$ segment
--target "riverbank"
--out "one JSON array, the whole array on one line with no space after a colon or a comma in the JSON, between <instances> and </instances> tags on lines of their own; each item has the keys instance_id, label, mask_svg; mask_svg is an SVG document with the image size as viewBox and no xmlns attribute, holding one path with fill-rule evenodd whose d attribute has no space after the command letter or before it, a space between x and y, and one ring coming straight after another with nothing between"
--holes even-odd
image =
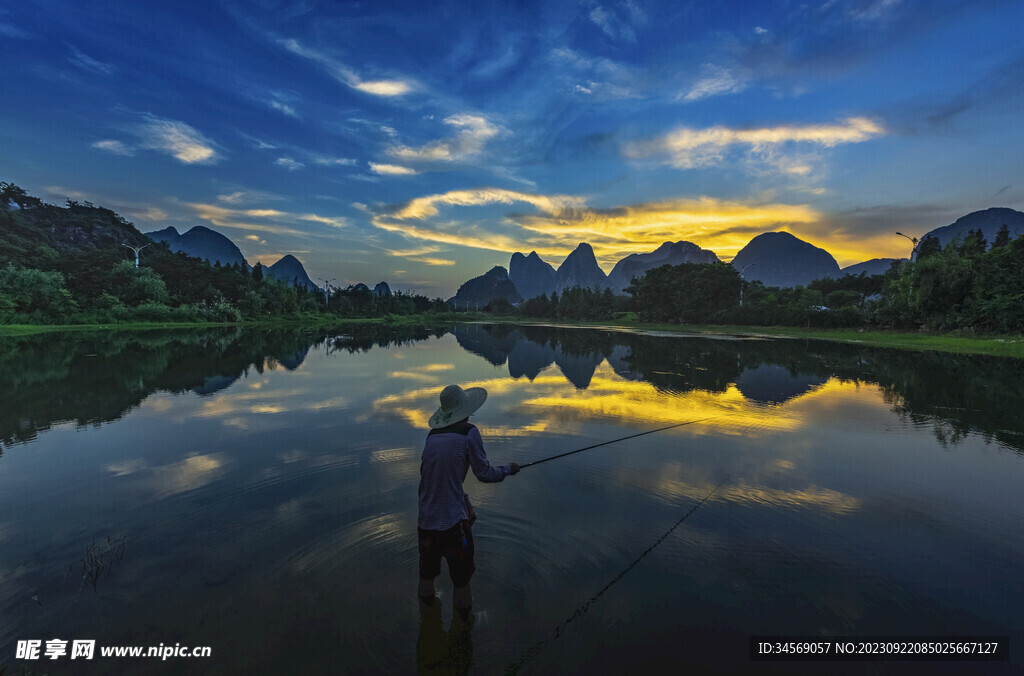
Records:
<instances>
[{"instance_id":1,"label":"riverbank","mask_svg":"<svg viewBox=\"0 0 1024 676\"><path fill-rule=\"evenodd\" d=\"M652 334L702 335L707 336L717 335L753 338L780 338L833 341L919 351L928 350L964 354L980 354L1024 359L1024 336L1000 336L970 337L917 332L903 332L890 330L824 329L796 327L759 327L735 325L692 325L647 323L629 319L620 319L602 322L580 321L554 321L538 319L525 319L511 316L486 319L475 323L496 323L578 328L591 328Z\"/></svg>"},{"instance_id":2,"label":"riverbank","mask_svg":"<svg viewBox=\"0 0 1024 676\"><path fill-rule=\"evenodd\" d=\"M645 323L629 317L604 322L564 320L560 321L525 318L512 315L489 315L485 313L440 313L415 315L395 315L373 318L316 318L280 319L231 323L167 323L143 322L111 324L39 325L0 325L0 338L57 332L132 331L229 327L311 327L330 328L361 325L371 325L404 327L459 323L531 325L573 328L591 328L652 334L663 333L682 335L727 336L754 338L781 338L811 340L824 340L919 351L927 350L963 354L978 354L1018 358L1024 358L1024 336L993 336L975 337L917 332L903 332L890 330L826 329L795 327L760 327L733 325L690 325Z\"/></svg>"},{"instance_id":3,"label":"riverbank","mask_svg":"<svg viewBox=\"0 0 1024 676\"><path fill-rule=\"evenodd\" d=\"M306 327L329 328L362 325L373 325L403 327L428 327L465 321L466 315L462 313L444 313L430 314L426 313L417 315L392 315L370 318L359 318L315 317L291 319L274 319L238 322L144 322L93 324L32 325L18 324L0 325L0 338L60 332L99 332L218 328L223 327L248 327L289 328Z\"/></svg>"}]
</instances>

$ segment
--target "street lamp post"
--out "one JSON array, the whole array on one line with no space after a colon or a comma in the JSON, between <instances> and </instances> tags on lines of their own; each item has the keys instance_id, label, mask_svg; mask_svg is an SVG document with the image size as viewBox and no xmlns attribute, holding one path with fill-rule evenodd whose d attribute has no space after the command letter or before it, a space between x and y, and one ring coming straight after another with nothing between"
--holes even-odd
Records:
<instances>
[{"instance_id":1,"label":"street lamp post","mask_svg":"<svg viewBox=\"0 0 1024 676\"><path fill-rule=\"evenodd\" d=\"M913 259L920 241L918 238L909 236L897 231L895 234L906 238L911 241L913 246L911 255L911 259Z\"/></svg>"},{"instance_id":2,"label":"street lamp post","mask_svg":"<svg viewBox=\"0 0 1024 676\"><path fill-rule=\"evenodd\" d=\"M151 244L146 244L140 247L134 247L130 245L122 243L122 245L130 249L134 252L135 256L135 266L138 270L140 263L140 256L139 258L140 251Z\"/></svg>"},{"instance_id":3,"label":"street lamp post","mask_svg":"<svg viewBox=\"0 0 1024 676\"><path fill-rule=\"evenodd\" d=\"M325 301L325 305L329 304L329 294L331 282L336 281L336 277L329 280L325 280L321 279L319 280L324 283Z\"/></svg>"}]
</instances>

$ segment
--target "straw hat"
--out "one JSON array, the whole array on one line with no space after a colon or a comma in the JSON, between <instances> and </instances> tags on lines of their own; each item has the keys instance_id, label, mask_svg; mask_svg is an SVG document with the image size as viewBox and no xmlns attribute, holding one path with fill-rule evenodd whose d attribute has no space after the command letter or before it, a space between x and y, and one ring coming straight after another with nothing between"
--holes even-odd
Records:
<instances>
[{"instance_id":1,"label":"straw hat","mask_svg":"<svg viewBox=\"0 0 1024 676\"><path fill-rule=\"evenodd\" d=\"M453 384L446 387L440 393L440 407L430 418L428 422L429 427L433 429L444 427L468 417L481 407L487 398L487 393L484 388L476 387L465 389Z\"/></svg>"}]
</instances>

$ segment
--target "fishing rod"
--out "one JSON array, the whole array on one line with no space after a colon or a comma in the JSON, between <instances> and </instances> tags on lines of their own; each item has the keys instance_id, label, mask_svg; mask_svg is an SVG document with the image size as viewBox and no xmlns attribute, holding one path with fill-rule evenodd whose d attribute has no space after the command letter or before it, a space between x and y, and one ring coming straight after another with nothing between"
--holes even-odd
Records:
<instances>
[{"instance_id":1,"label":"fishing rod","mask_svg":"<svg viewBox=\"0 0 1024 676\"><path fill-rule=\"evenodd\" d=\"M678 423L655 429L604 442L567 452L552 456L539 460L520 465L520 470L525 468L584 451L653 433L709 420L714 418L712 417Z\"/></svg>"},{"instance_id":2,"label":"fishing rod","mask_svg":"<svg viewBox=\"0 0 1024 676\"><path fill-rule=\"evenodd\" d=\"M545 647L551 644L559 638L573 621L587 612L591 606L655 549L701 506L706 502L733 476L731 472L694 505L650 546L592 597L576 609L562 624L555 628L550 637L539 641L523 653L517 661L507 665L505 672L506 676L516 674Z\"/></svg>"}]
</instances>

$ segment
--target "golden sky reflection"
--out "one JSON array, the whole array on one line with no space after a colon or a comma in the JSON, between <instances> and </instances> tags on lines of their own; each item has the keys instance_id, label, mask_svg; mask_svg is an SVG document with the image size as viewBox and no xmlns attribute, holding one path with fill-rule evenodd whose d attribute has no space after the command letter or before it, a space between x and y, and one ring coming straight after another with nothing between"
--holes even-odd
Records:
<instances>
[{"instance_id":1,"label":"golden sky reflection","mask_svg":"<svg viewBox=\"0 0 1024 676\"><path fill-rule=\"evenodd\" d=\"M734 384L719 392L696 390L680 393L664 393L648 382L622 379L606 362L598 366L587 390L578 390L552 366L532 381L524 379L496 378L463 382L462 387L485 387L490 397L476 418L486 438L539 436L554 430L570 434L585 424L614 422L619 425L644 428L710 418L687 428L689 434L759 438L775 435L791 435L815 426L827 426L838 408L853 407L867 411L889 412L878 388L835 378L781 404L764 404L748 400ZM772 453L733 477L715 493L714 499L740 504L814 509L840 515L860 508L860 499L803 479L803 455L811 450L794 437L793 443L779 444L783 457ZM673 461L655 473L623 468L621 480L669 499L701 500L714 488L714 482L694 478L704 473L699 467ZM373 413L397 416L416 428L427 429L427 420L435 408L440 387L432 385L380 397L373 402ZM777 475L783 471L786 483L797 487L780 488L763 485L763 477ZM512 423L493 425L489 421L511 419Z\"/></svg>"}]
</instances>

